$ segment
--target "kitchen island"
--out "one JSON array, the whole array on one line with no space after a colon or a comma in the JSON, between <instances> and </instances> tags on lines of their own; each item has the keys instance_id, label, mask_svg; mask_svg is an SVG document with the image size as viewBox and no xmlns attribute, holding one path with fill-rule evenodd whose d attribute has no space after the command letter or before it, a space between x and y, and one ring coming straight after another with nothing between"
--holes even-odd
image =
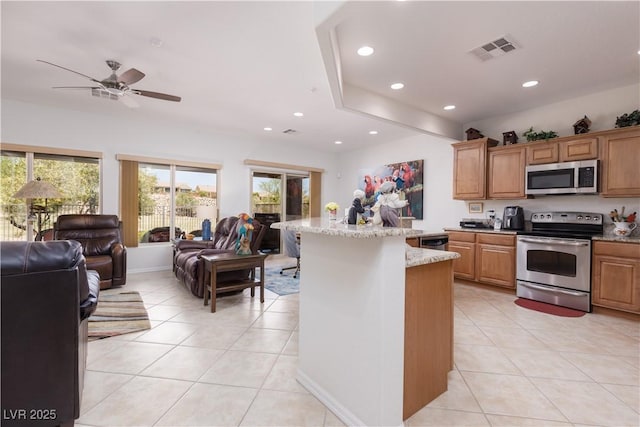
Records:
<instances>
[{"instance_id":1,"label":"kitchen island","mask_svg":"<svg viewBox=\"0 0 640 427\"><path fill-rule=\"evenodd\" d=\"M407 247L405 240L409 237L428 234L420 230L347 225L326 219L313 218L273 224L273 228L301 233L301 263L298 381L348 425L402 425L403 421L447 389L447 374L453 367L453 327L452 260L458 257L457 253Z\"/></svg>"}]
</instances>

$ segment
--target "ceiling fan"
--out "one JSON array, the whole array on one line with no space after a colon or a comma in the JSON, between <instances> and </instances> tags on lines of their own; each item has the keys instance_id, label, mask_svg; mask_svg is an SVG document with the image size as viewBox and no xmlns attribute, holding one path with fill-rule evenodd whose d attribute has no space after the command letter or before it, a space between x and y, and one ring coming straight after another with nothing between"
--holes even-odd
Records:
<instances>
[{"instance_id":1,"label":"ceiling fan","mask_svg":"<svg viewBox=\"0 0 640 427\"><path fill-rule=\"evenodd\" d=\"M103 80L99 80L84 74L50 62L38 59L37 61L57 67L84 77L95 83L95 86L66 86L52 87L55 89L90 89L94 96L123 101L128 107L136 107L139 105L131 98L127 95L134 94L164 100L177 102L181 102L181 97L162 93L131 88L129 85L136 83L146 76L145 74L134 68L129 69L118 76L116 73L122 64L114 60L107 60L106 63L112 71L111 75Z\"/></svg>"}]
</instances>

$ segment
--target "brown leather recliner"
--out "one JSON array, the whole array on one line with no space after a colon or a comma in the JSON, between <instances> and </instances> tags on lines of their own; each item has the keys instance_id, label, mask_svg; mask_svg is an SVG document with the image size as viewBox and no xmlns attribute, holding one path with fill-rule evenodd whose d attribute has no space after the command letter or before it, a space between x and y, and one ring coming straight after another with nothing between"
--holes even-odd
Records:
<instances>
[{"instance_id":1,"label":"brown leather recliner","mask_svg":"<svg viewBox=\"0 0 640 427\"><path fill-rule=\"evenodd\" d=\"M101 289L124 285L126 281L126 268L127 252L122 240L122 224L117 215L89 215L76 214L74 215L60 215L54 225L54 240L75 240L81 243L86 260L87 268L99 272Z\"/></svg>"},{"instance_id":2,"label":"brown leather recliner","mask_svg":"<svg viewBox=\"0 0 640 427\"><path fill-rule=\"evenodd\" d=\"M87 271L81 245L77 241L26 242L22 241L0 242L1 300L1 408L3 426L72 426L80 413L80 406L87 360L88 318L96 308L99 291L99 277L95 271Z\"/></svg>"},{"instance_id":3,"label":"brown leather recliner","mask_svg":"<svg viewBox=\"0 0 640 427\"><path fill-rule=\"evenodd\" d=\"M219 221L214 230L211 241L180 240L175 243L174 264L174 275L196 296L202 298L204 294L204 268L203 261L198 256L203 255L209 255L218 253L235 252L235 246L238 235L238 217L227 217ZM264 226L254 219L252 223L254 228L252 235L251 248L253 254L257 253L266 230ZM218 273L217 279L219 283L238 280L248 277L250 269Z\"/></svg>"}]
</instances>

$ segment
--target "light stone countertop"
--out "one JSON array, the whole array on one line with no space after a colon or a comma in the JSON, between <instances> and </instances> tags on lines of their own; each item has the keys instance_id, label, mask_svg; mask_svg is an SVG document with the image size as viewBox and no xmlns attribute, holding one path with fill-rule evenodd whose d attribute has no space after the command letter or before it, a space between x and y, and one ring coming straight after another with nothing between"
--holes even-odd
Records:
<instances>
[{"instance_id":1,"label":"light stone countertop","mask_svg":"<svg viewBox=\"0 0 640 427\"><path fill-rule=\"evenodd\" d=\"M407 245L406 252L406 267L413 267L421 265L456 259L461 257L460 253L439 250L418 248L412 247Z\"/></svg>"},{"instance_id":2,"label":"light stone countertop","mask_svg":"<svg viewBox=\"0 0 640 427\"><path fill-rule=\"evenodd\" d=\"M496 234L515 235L518 233L516 230L495 230L492 228L470 228L454 227L449 228L444 228L445 232L455 231L458 232L464 232L487 233Z\"/></svg>"},{"instance_id":3,"label":"light stone countertop","mask_svg":"<svg viewBox=\"0 0 640 427\"><path fill-rule=\"evenodd\" d=\"M623 237L610 234L607 234L599 236L594 236L591 240L606 241L624 243L640 244L640 237L638 236Z\"/></svg>"},{"instance_id":4,"label":"light stone countertop","mask_svg":"<svg viewBox=\"0 0 640 427\"><path fill-rule=\"evenodd\" d=\"M368 225L350 225L326 218L313 217L313 218L283 222L279 222L271 224L271 228L285 230L292 230L297 232L319 234L341 237L364 239L395 236L414 237L443 236L443 231L433 232L427 232L423 230L404 228L387 227Z\"/></svg>"}]
</instances>

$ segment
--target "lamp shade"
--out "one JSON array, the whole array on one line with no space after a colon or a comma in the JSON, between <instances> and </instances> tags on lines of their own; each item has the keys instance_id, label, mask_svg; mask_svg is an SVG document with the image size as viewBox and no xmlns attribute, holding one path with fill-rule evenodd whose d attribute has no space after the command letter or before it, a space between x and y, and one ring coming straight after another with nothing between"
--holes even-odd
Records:
<instances>
[{"instance_id":1,"label":"lamp shade","mask_svg":"<svg viewBox=\"0 0 640 427\"><path fill-rule=\"evenodd\" d=\"M209 219L213 221L211 222L215 222L217 211L216 206L197 206L196 210L198 218Z\"/></svg>"},{"instance_id":2,"label":"lamp shade","mask_svg":"<svg viewBox=\"0 0 640 427\"><path fill-rule=\"evenodd\" d=\"M22 186L13 196L15 198L33 199L50 198L58 198L62 197L61 193L51 184L43 181L39 177Z\"/></svg>"}]
</instances>

